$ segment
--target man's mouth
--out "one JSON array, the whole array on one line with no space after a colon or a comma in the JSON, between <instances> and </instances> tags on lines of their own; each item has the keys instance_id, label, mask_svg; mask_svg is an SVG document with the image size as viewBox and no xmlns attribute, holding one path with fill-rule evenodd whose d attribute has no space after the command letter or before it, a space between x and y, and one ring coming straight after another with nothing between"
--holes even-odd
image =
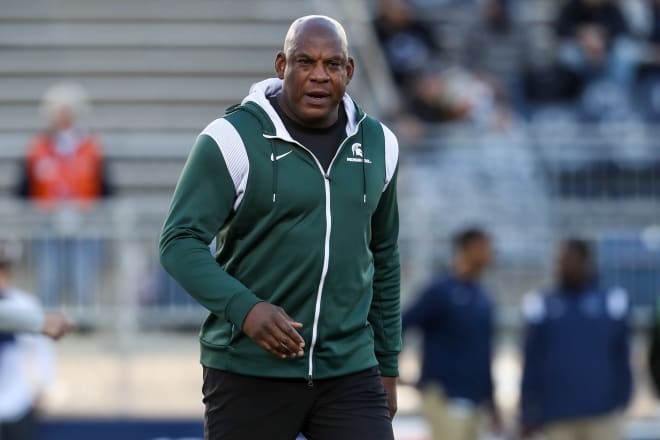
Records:
<instances>
[{"instance_id":1,"label":"man's mouth","mask_svg":"<svg viewBox=\"0 0 660 440\"><path fill-rule=\"evenodd\" d=\"M321 101L329 97L331 95L327 92L323 91L314 91L306 93L306 96L310 98L315 101Z\"/></svg>"}]
</instances>

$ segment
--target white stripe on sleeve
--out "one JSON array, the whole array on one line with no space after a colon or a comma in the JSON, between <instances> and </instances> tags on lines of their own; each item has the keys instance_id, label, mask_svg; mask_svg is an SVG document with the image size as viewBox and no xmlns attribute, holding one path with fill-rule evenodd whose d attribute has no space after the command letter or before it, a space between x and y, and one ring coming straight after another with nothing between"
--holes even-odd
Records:
<instances>
[{"instance_id":1,"label":"white stripe on sleeve","mask_svg":"<svg viewBox=\"0 0 660 440\"><path fill-rule=\"evenodd\" d=\"M386 179L383 191L385 191L393 177L398 162L399 152L399 146L397 138L391 130L385 125L381 123L384 135L385 147L385 157Z\"/></svg>"},{"instance_id":2,"label":"white stripe on sleeve","mask_svg":"<svg viewBox=\"0 0 660 440\"><path fill-rule=\"evenodd\" d=\"M239 133L230 122L223 118L219 118L209 124L201 133L211 137L219 147L234 185L236 197L234 204L234 210L238 209L244 195L248 179L249 171L249 162L245 146Z\"/></svg>"}]
</instances>

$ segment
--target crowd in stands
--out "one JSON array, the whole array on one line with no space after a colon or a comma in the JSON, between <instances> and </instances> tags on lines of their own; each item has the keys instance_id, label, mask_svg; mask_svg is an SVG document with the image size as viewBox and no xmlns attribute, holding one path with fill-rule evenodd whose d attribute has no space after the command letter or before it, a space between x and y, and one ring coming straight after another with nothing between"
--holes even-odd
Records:
<instances>
[{"instance_id":1,"label":"crowd in stands","mask_svg":"<svg viewBox=\"0 0 660 440\"><path fill-rule=\"evenodd\" d=\"M591 122L627 119L654 121L660 119L660 0L623 1L595 0L535 1L525 5L513 0L438 1L380 0L375 3L373 23L394 81L401 94L400 115L414 115L415 120L427 123L469 122L481 127L504 129L519 120L532 121L547 108L562 109L578 121ZM467 12L457 19L453 18L457 5ZM529 17L534 4L540 12ZM436 7L433 14L426 13Z\"/></svg>"}]
</instances>

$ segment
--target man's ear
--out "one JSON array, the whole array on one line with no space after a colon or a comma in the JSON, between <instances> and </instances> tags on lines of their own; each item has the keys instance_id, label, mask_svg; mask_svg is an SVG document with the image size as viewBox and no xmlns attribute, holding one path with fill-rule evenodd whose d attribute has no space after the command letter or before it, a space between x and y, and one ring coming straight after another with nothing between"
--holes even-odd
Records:
<instances>
[{"instance_id":1,"label":"man's ear","mask_svg":"<svg viewBox=\"0 0 660 440\"><path fill-rule=\"evenodd\" d=\"M277 53L275 61L275 71L279 79L284 79L284 75L286 64L286 56L283 51L282 53L281 51Z\"/></svg>"},{"instance_id":2,"label":"man's ear","mask_svg":"<svg viewBox=\"0 0 660 440\"><path fill-rule=\"evenodd\" d=\"M346 68L347 70L347 84L351 82L355 69L354 60L352 57L348 57Z\"/></svg>"}]
</instances>

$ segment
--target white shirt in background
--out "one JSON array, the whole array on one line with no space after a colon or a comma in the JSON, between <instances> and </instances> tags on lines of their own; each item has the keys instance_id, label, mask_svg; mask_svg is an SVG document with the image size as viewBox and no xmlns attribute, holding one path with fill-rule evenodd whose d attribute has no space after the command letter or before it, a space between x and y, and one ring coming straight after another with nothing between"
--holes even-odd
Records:
<instances>
[{"instance_id":1,"label":"white shirt in background","mask_svg":"<svg viewBox=\"0 0 660 440\"><path fill-rule=\"evenodd\" d=\"M18 421L32 409L40 395L44 393L51 384L54 377L54 347L52 341L42 335L15 332L15 341L0 345L0 423ZM43 312L39 304L32 296L13 287L4 292L4 298L0 303L5 311L12 309L28 316L37 317L43 322ZM5 327L5 323L0 312L0 321ZM2 328L1 330L12 332L11 328ZM33 319L32 325L40 321ZM18 327L30 331L30 328Z\"/></svg>"}]
</instances>

